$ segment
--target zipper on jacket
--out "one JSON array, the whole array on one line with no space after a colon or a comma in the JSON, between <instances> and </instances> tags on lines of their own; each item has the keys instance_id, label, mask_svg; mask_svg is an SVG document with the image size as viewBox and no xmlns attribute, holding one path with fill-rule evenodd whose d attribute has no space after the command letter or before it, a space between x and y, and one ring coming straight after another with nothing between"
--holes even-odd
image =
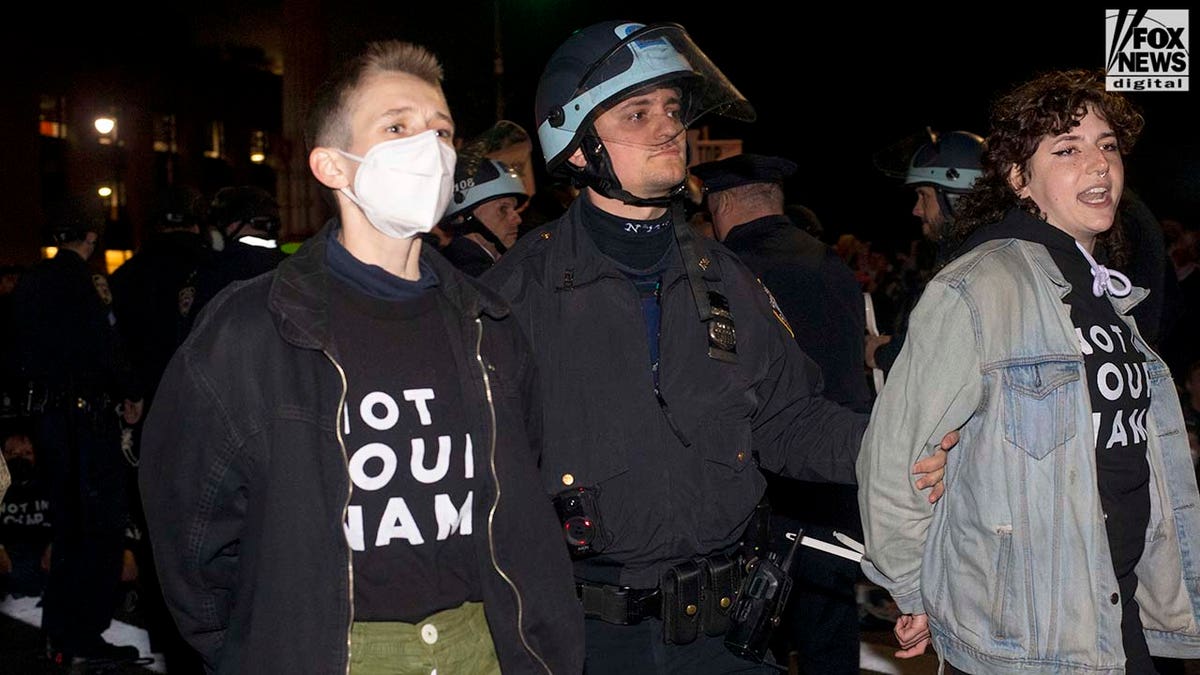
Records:
<instances>
[{"instance_id":1,"label":"zipper on jacket","mask_svg":"<svg viewBox=\"0 0 1200 675\"><path fill-rule=\"evenodd\" d=\"M342 523L346 522L350 502L352 498L353 488L353 483L350 477L348 457L342 432L343 422L342 418L348 393L348 382L343 368L328 350L322 349L323 353L338 371L342 386L342 392L339 400L335 422L335 434L342 452L343 463L346 469L347 483L347 493L343 508L343 516ZM354 620L354 604L353 597L354 593L353 566L352 551L347 541L346 551L347 555L347 568L349 619L346 630L346 653L345 674L349 675L350 670L352 639L352 628Z\"/></svg>"},{"instance_id":2,"label":"zipper on jacket","mask_svg":"<svg viewBox=\"0 0 1200 675\"><path fill-rule=\"evenodd\" d=\"M523 623L523 601L519 590L513 581L500 567L496 553L493 533L495 512L501 496L501 488L496 467L496 447L497 427L495 407L488 372L488 366L482 355L483 322L481 318L476 317L475 322L478 329L475 350L475 357L480 367L489 418L489 466L495 488L495 495L488 516L488 545L492 566L497 573L512 589L517 605L517 631L523 645L527 651L542 667L547 673L552 675L552 671L543 658L532 647L525 634Z\"/></svg>"}]
</instances>

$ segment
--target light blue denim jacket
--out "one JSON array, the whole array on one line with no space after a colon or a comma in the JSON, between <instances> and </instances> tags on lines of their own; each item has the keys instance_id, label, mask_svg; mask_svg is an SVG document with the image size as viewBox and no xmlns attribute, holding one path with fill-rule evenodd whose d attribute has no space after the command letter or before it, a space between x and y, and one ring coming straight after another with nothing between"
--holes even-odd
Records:
<instances>
[{"instance_id":1,"label":"light blue denim jacket","mask_svg":"<svg viewBox=\"0 0 1200 675\"><path fill-rule=\"evenodd\" d=\"M1063 297L1071 290L1043 245L1016 239L989 240L948 265L931 281L911 316L907 341L875 406L857 465L866 548L864 573L891 593L903 613L928 613L935 648L940 656L969 673L1124 673L1120 601L1099 498L1090 400L1079 341ZM1136 596L1152 654L1182 658L1200 658L1200 509L1181 409L1168 369L1144 342L1127 312L1148 293L1138 287L1129 296L1111 300L1138 348L1147 355L1152 404L1147 419L1151 510L1144 555L1136 569L1140 583ZM962 439L948 455L944 497L933 506L914 486L909 467L955 428Z\"/></svg>"}]
</instances>

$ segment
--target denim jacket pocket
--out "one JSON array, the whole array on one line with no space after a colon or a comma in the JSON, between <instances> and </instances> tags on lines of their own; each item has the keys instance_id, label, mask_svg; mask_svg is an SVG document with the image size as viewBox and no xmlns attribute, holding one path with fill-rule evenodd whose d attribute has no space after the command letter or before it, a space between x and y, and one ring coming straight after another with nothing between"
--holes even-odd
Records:
<instances>
[{"instance_id":1,"label":"denim jacket pocket","mask_svg":"<svg viewBox=\"0 0 1200 675\"><path fill-rule=\"evenodd\" d=\"M1007 366L1003 370L1004 424L1005 439L1036 459L1043 459L1053 450L1073 438L1077 433L1075 416L1080 384L1079 363L1072 361L1047 361L1037 363Z\"/></svg>"}]
</instances>

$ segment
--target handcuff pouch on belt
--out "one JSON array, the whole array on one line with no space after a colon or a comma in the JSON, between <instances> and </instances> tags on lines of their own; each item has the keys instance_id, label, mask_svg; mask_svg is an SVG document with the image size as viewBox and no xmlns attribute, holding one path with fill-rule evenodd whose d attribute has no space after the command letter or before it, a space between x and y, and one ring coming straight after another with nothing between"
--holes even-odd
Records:
<instances>
[{"instance_id":1,"label":"handcuff pouch on belt","mask_svg":"<svg viewBox=\"0 0 1200 675\"><path fill-rule=\"evenodd\" d=\"M702 575L700 565L693 561L687 561L671 567L661 577L660 586L663 596L662 618L663 622L664 641L671 644L688 644L696 639L700 626L700 609L702 598Z\"/></svg>"},{"instance_id":2,"label":"handcuff pouch on belt","mask_svg":"<svg viewBox=\"0 0 1200 675\"><path fill-rule=\"evenodd\" d=\"M728 612L739 586L741 566L736 558L722 552L673 566L663 574L660 584L663 595L662 617L664 625L664 641L671 644L687 644L695 640L700 632L713 637L721 636L728 630L730 623Z\"/></svg>"},{"instance_id":3,"label":"handcuff pouch on belt","mask_svg":"<svg viewBox=\"0 0 1200 675\"><path fill-rule=\"evenodd\" d=\"M671 644L687 644L695 640L702 631L706 635L716 637L724 634L730 626L728 613L740 585L742 568L738 557L720 553L678 564L663 572L657 589L640 589L584 582L576 585L586 618L597 618L609 623L628 625L640 623L646 616L662 619L664 642Z\"/></svg>"}]
</instances>

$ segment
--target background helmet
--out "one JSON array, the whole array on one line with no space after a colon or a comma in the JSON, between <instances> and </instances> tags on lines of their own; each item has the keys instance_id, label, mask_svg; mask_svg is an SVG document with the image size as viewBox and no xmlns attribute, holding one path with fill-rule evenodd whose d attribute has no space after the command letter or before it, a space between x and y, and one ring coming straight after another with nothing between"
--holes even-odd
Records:
<instances>
[{"instance_id":1,"label":"background helmet","mask_svg":"<svg viewBox=\"0 0 1200 675\"><path fill-rule=\"evenodd\" d=\"M905 185L931 185L959 195L971 191L971 187L983 172L982 158L983 154L983 138L968 131L954 131L947 133L936 133L929 130L929 141L920 146L908 162L908 170L904 176Z\"/></svg>"},{"instance_id":2,"label":"background helmet","mask_svg":"<svg viewBox=\"0 0 1200 675\"><path fill-rule=\"evenodd\" d=\"M556 174L591 130L595 118L605 110L635 92L656 85L672 84L681 88L683 106L681 122L685 128L709 111L739 120L752 121L755 115L752 106L692 41L681 25L669 23L647 25L624 21L608 21L589 26L574 33L554 52L540 78L535 103L538 135L547 169Z\"/></svg>"},{"instance_id":3,"label":"background helmet","mask_svg":"<svg viewBox=\"0 0 1200 675\"><path fill-rule=\"evenodd\" d=\"M960 196L969 192L975 182L982 174L982 156L985 149L984 139L976 134L964 131L954 131L940 134L928 128L906 137L875 153L873 160L876 167L888 176L903 180L904 184L914 187L927 186L933 188L939 208L945 218L954 218L954 204Z\"/></svg>"},{"instance_id":4,"label":"background helmet","mask_svg":"<svg viewBox=\"0 0 1200 675\"><path fill-rule=\"evenodd\" d=\"M469 213L482 204L503 197L516 197L518 209L529 199L521 176L511 168L500 161L485 158L478 162L478 167L473 173L457 176L451 202L444 216L444 221L449 221L461 215ZM470 166L471 162L459 162L458 167Z\"/></svg>"},{"instance_id":5,"label":"background helmet","mask_svg":"<svg viewBox=\"0 0 1200 675\"><path fill-rule=\"evenodd\" d=\"M215 194L209 209L210 222L222 231L231 223L241 223L238 229L249 225L266 232L269 238L275 238L280 228L280 211L279 204L271 194L262 188L250 185L224 187ZM237 236L235 231L230 237Z\"/></svg>"},{"instance_id":6,"label":"background helmet","mask_svg":"<svg viewBox=\"0 0 1200 675\"><path fill-rule=\"evenodd\" d=\"M48 228L53 244L57 246L86 240L88 232L95 232L98 236L103 230L103 212L99 202L86 196L70 195L59 198L46 206L45 213Z\"/></svg>"},{"instance_id":7,"label":"background helmet","mask_svg":"<svg viewBox=\"0 0 1200 675\"><path fill-rule=\"evenodd\" d=\"M198 227L202 225L205 217L206 206L203 194L196 188L184 185L175 185L167 188L156 195L152 213L152 222L155 227L162 230Z\"/></svg>"},{"instance_id":8,"label":"background helmet","mask_svg":"<svg viewBox=\"0 0 1200 675\"><path fill-rule=\"evenodd\" d=\"M914 152L909 162L904 181L907 185L929 185L954 194L963 194L969 191L974 183L982 174L981 159L984 147L983 137L962 130L939 134L929 131L929 139Z\"/></svg>"}]
</instances>

